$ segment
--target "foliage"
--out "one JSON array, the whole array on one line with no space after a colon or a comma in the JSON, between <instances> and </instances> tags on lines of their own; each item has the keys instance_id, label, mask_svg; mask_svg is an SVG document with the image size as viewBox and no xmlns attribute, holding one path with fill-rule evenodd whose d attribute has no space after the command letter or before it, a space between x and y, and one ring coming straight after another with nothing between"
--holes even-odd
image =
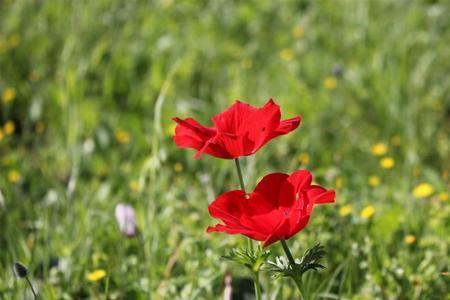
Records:
<instances>
[{"instance_id":1,"label":"foliage","mask_svg":"<svg viewBox=\"0 0 450 300\"><path fill-rule=\"evenodd\" d=\"M337 203L314 211L310 226L288 242L295 256L320 241L328 253L320 276L308 271L303 278L304 293L330 299L445 299L449 294L450 212L448 197L450 160L450 83L448 73L450 66L450 2L442 0L330 1L243 1L131 0L61 1L3 0L0 5L0 299L23 299L25 287L11 272L14 261L23 262L42 299L223 299L223 279L228 270L233 277L246 276L220 258L231 247L243 247L244 237L205 234L206 226L214 224L205 207L216 195L239 186L232 161L219 161L206 157L194 162L194 152L177 149L172 143L173 117L191 116L208 125L210 116L225 109L236 97L259 107L271 97L281 104L283 118L302 114L302 123L294 133L267 144L256 156L241 160L248 190L252 190L261 176L275 170L289 173L301 166L311 169L318 184L337 190ZM123 237L115 222L114 208L120 202L134 207L140 235L134 238ZM273 299L290 299L296 290L292 282L284 284L262 275L261 282ZM107 276L91 283L86 276L101 269ZM272 259L282 254L281 246L271 246ZM384 146L373 152L372 147L380 143Z\"/></svg>"}]
</instances>

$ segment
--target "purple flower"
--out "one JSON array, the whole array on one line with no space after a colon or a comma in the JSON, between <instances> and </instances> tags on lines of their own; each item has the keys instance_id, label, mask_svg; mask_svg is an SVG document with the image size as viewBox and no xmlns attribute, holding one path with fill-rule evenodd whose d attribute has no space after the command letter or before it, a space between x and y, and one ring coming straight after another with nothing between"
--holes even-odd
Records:
<instances>
[{"instance_id":1,"label":"purple flower","mask_svg":"<svg viewBox=\"0 0 450 300\"><path fill-rule=\"evenodd\" d=\"M137 234L137 230L136 221L134 210L130 205L120 203L116 206L115 213L116 220L117 222L121 233L129 237L133 237Z\"/></svg>"}]
</instances>

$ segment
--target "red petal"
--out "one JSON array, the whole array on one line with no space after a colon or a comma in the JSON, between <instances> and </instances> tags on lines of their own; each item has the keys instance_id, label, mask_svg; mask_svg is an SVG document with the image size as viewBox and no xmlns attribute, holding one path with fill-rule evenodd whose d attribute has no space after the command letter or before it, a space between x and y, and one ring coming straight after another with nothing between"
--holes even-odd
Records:
<instances>
[{"instance_id":1,"label":"red petal","mask_svg":"<svg viewBox=\"0 0 450 300\"><path fill-rule=\"evenodd\" d=\"M263 247L267 247L273 243L282 239L286 239L289 234L289 219L287 218L283 218L280 222L279 224L272 233L271 235L270 235L264 240Z\"/></svg>"},{"instance_id":2,"label":"red petal","mask_svg":"<svg viewBox=\"0 0 450 300\"><path fill-rule=\"evenodd\" d=\"M219 132L226 133L236 134L241 126L245 121L253 112L258 109L246 103L239 102L241 101L236 100L234 104L225 111L213 117L212 121Z\"/></svg>"},{"instance_id":3,"label":"red petal","mask_svg":"<svg viewBox=\"0 0 450 300\"><path fill-rule=\"evenodd\" d=\"M300 191L308 189L310 187L312 180L312 175L309 171L305 170L298 170L291 174L287 180L294 186L296 194L297 193L301 192Z\"/></svg>"},{"instance_id":4,"label":"red petal","mask_svg":"<svg viewBox=\"0 0 450 300\"><path fill-rule=\"evenodd\" d=\"M225 232L229 234L241 234L246 236L252 239L261 241L265 239L265 236L260 233L241 227L239 228L229 226L225 226L221 224L217 224L217 225L213 227L209 226L207 229L207 233L216 232Z\"/></svg>"},{"instance_id":5,"label":"red petal","mask_svg":"<svg viewBox=\"0 0 450 300\"><path fill-rule=\"evenodd\" d=\"M335 191L333 190L326 190L326 189L322 187L317 185L313 185L307 192L308 197L310 198L312 202L316 204L333 203L335 199Z\"/></svg>"},{"instance_id":6,"label":"red petal","mask_svg":"<svg viewBox=\"0 0 450 300\"><path fill-rule=\"evenodd\" d=\"M272 137L274 137L286 134L296 129L299 125L301 121L301 116L298 116L296 117L284 120L281 121L278 127L274 132L275 136Z\"/></svg>"},{"instance_id":7,"label":"red petal","mask_svg":"<svg viewBox=\"0 0 450 300\"><path fill-rule=\"evenodd\" d=\"M288 175L283 173L272 173L267 175L259 182L253 193L262 195L262 200L261 198L258 204L263 212L267 212L267 209L277 209L280 205L279 200L280 202L280 195L282 188L286 182Z\"/></svg>"},{"instance_id":8,"label":"red petal","mask_svg":"<svg viewBox=\"0 0 450 300\"><path fill-rule=\"evenodd\" d=\"M247 200L245 197L245 192L240 190L234 190L222 194L213 202L208 206L208 210L211 216L215 218L220 219L226 224L229 225L240 226L240 217L243 212L243 206Z\"/></svg>"},{"instance_id":9,"label":"red petal","mask_svg":"<svg viewBox=\"0 0 450 300\"><path fill-rule=\"evenodd\" d=\"M253 148L251 152L253 153L260 149L270 138L273 132L279 127L281 115L280 108L271 98L263 107L259 109L249 116L245 123L239 130L239 134L246 136L250 140L254 142Z\"/></svg>"}]
</instances>

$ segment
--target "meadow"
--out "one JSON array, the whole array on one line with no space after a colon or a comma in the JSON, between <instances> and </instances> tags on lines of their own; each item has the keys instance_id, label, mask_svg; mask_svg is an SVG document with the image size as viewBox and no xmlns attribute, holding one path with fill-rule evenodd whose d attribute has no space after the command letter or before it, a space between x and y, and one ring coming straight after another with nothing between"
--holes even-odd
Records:
<instances>
[{"instance_id":1,"label":"meadow","mask_svg":"<svg viewBox=\"0 0 450 300\"><path fill-rule=\"evenodd\" d=\"M260 107L271 97L280 103L283 119L300 115L304 118L298 129L267 144L257 154L241 159L246 185L252 189L263 175L276 171L290 173L299 168L309 168L319 184L336 190L336 203L316 209L307 228L288 241L294 255L301 256L306 249L320 242L327 251L324 270L312 272L305 278L305 293L311 299L450 299L450 215L449 186L450 156L450 1L431 0L205 1L170 0L130 1L5 0L0 2L0 299L32 299L25 282L15 277L11 267L16 260L29 267L30 279L43 299L223 299L224 277L230 273L234 284L234 299L252 299L252 287L246 288L250 274L239 266L221 258L233 247L245 245L245 238L221 233L206 234L206 227L218 223L208 215L207 207L220 193L240 186L233 161L204 156L196 161L193 150L180 149L173 144L174 117L193 117L205 124L211 124L210 117L228 108L236 98ZM266 299L296 299L294 284L286 279L273 279L263 271L261 281ZM127 203L135 208L139 236L127 238L118 229L114 213L117 203ZM280 244L271 245L272 257L283 254Z\"/></svg>"}]
</instances>

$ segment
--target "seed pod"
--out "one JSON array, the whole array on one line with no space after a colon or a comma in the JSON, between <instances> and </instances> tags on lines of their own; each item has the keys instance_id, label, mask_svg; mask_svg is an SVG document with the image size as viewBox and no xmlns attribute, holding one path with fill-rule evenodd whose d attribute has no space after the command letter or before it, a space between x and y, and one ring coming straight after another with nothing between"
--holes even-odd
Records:
<instances>
[{"instance_id":1,"label":"seed pod","mask_svg":"<svg viewBox=\"0 0 450 300\"><path fill-rule=\"evenodd\" d=\"M28 274L28 270L24 265L19 262L15 262L13 266L13 269L16 276L20 278L25 278Z\"/></svg>"}]
</instances>

